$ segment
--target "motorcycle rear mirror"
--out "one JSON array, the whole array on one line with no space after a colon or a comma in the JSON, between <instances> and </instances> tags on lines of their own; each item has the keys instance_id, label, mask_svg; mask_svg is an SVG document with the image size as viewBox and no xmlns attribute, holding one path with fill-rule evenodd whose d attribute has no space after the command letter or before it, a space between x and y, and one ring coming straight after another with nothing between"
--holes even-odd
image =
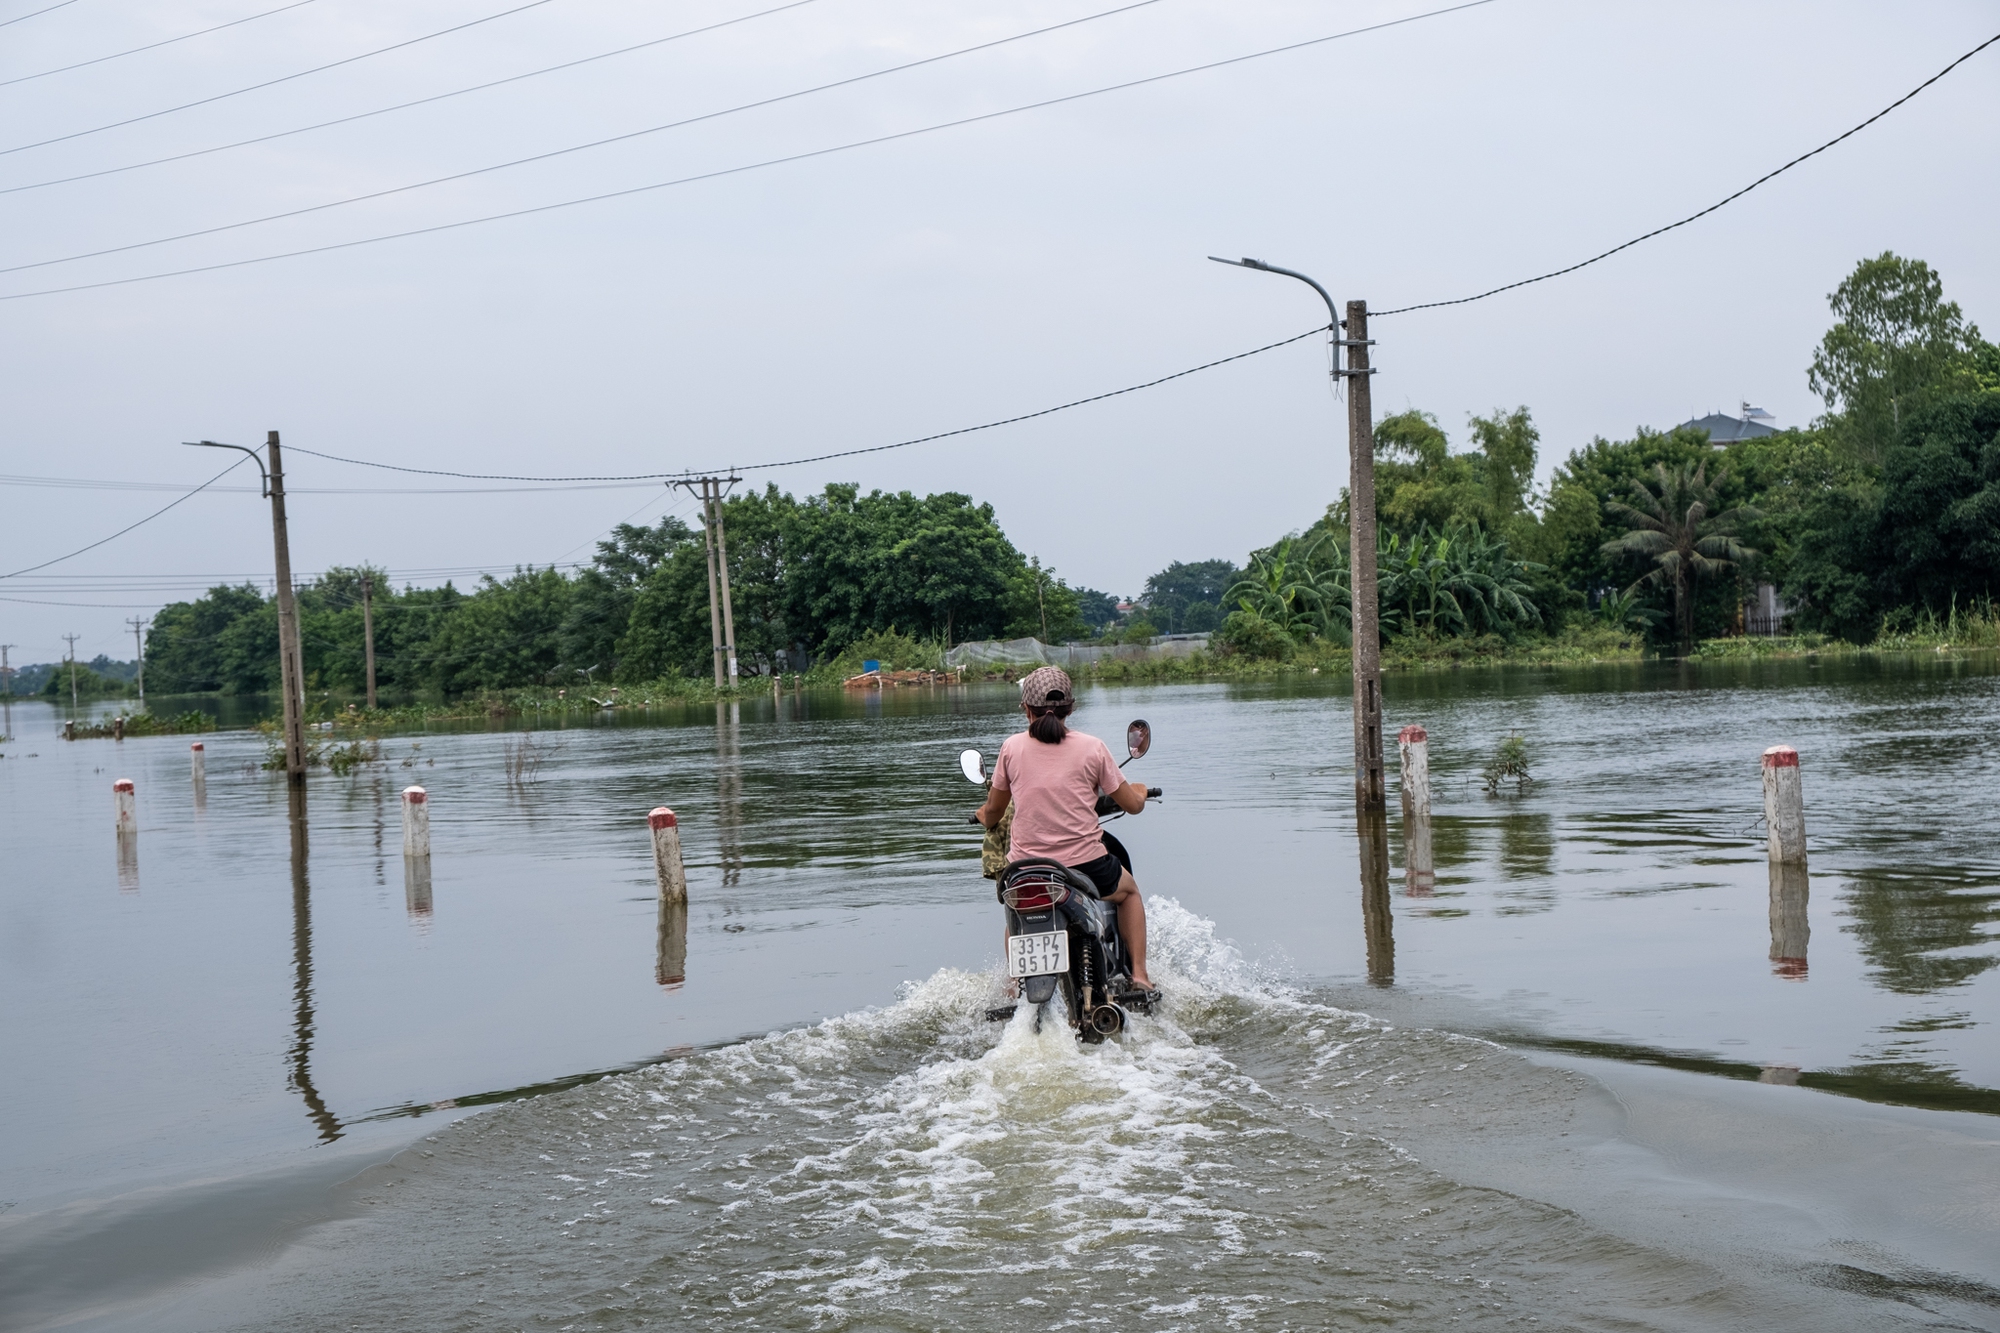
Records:
<instances>
[{"instance_id":1,"label":"motorcycle rear mirror","mask_svg":"<svg viewBox=\"0 0 2000 1333\"><path fill-rule=\"evenodd\" d=\"M967 780L975 784L983 785L986 779L984 773L982 756L977 749L967 749L962 752L959 760L961 769Z\"/></svg>"},{"instance_id":2,"label":"motorcycle rear mirror","mask_svg":"<svg viewBox=\"0 0 2000 1333\"><path fill-rule=\"evenodd\" d=\"M1128 725L1126 736L1128 751L1128 758L1135 759L1144 756L1149 750L1152 736L1149 724L1143 720L1135 720Z\"/></svg>"}]
</instances>

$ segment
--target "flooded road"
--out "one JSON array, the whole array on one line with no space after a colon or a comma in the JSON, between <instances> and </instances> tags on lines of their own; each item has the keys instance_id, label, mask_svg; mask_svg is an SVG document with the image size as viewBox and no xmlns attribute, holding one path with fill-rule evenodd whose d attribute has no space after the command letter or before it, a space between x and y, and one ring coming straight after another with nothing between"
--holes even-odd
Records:
<instances>
[{"instance_id":1,"label":"flooded road","mask_svg":"<svg viewBox=\"0 0 2000 1333\"><path fill-rule=\"evenodd\" d=\"M1119 829L1150 898L1169 1012L1103 1049L977 1019L994 988L998 916L962 818L975 799L954 758L1016 729L1006 688L754 700L536 732L540 767L508 779L509 732L470 730L397 738L349 777L315 773L298 821L250 735L212 733L199 805L183 738L62 743L47 709L15 706L1 764L0 1029L0 1311L9 1327L622 1328L671 1323L791 1328L1018 1327L1024 1322L1170 1328L1528 1323L1559 1327L2000 1325L2000 1042L1995 1041L2000 869L1987 814L2000 792L2000 678L1989 658L1391 677L1388 720L1430 729L1436 884L1407 877L1404 821L1358 822L1351 809L1345 682L1093 690L1075 721L1115 743L1130 715L1152 722L1156 749L1136 769L1168 799ZM1763 852L1758 753L1781 742L1801 751L1812 865L1806 881L1772 883ZM664 802L680 814L691 888L685 927L656 910L645 811ZM427 885L402 864L396 791L414 781L430 790L434 852ZM1510 733L1526 740L1536 781L1489 797L1477 770ZM113 834L111 779L136 780L140 834L125 846Z\"/></svg>"}]
</instances>

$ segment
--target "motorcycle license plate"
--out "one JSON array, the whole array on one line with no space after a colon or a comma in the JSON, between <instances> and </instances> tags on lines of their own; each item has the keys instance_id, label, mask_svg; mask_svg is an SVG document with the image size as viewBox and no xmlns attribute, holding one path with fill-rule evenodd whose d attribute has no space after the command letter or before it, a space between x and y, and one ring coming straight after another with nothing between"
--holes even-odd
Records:
<instances>
[{"instance_id":1,"label":"motorcycle license plate","mask_svg":"<svg viewBox=\"0 0 2000 1333\"><path fill-rule=\"evenodd\" d=\"M1068 931L1060 931L1015 935L1008 938L1008 955L1009 975L1015 978L1068 972L1069 966Z\"/></svg>"}]
</instances>

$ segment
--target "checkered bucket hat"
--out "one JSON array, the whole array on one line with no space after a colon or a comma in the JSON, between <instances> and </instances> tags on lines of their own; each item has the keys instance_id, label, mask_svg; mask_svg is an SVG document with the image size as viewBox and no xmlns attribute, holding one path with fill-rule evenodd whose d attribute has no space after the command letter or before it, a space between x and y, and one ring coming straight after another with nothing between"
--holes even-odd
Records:
<instances>
[{"instance_id":1,"label":"checkered bucket hat","mask_svg":"<svg viewBox=\"0 0 2000 1333\"><path fill-rule=\"evenodd\" d=\"M1044 666L1025 676L1020 683L1022 701L1025 705L1036 708L1075 703L1075 698L1072 683L1066 672L1055 666Z\"/></svg>"}]
</instances>

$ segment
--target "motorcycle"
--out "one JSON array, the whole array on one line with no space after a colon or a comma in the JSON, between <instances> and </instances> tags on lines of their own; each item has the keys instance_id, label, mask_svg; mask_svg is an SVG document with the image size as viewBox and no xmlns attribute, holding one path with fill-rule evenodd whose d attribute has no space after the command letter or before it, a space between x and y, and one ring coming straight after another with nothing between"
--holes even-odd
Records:
<instances>
[{"instance_id":1,"label":"motorcycle","mask_svg":"<svg viewBox=\"0 0 2000 1333\"><path fill-rule=\"evenodd\" d=\"M1159 996L1132 985L1129 962L1117 928L1115 910L1101 899L1093 880L1058 861L1042 858L1025 858L1007 863L996 875L996 894L1006 916L1006 965L1022 1002L1035 1006L1038 1030L1048 1002L1060 991L1070 1025L1083 1042L1096 1043L1123 1030L1130 1012L1150 1014ZM1150 750L1151 730L1144 720L1136 720L1127 727L1128 764ZM960 756L961 771L968 780L983 787L989 781L979 750L967 749ZM1121 841L1107 830L1102 832L1103 846L1129 872L1132 859ZM1123 815L1110 796L1099 795L1095 810L1102 822ZM1010 1020L1020 1007L1018 1003L988 1009L988 1020ZM1149 786L1148 799L1160 799L1163 790Z\"/></svg>"}]
</instances>

